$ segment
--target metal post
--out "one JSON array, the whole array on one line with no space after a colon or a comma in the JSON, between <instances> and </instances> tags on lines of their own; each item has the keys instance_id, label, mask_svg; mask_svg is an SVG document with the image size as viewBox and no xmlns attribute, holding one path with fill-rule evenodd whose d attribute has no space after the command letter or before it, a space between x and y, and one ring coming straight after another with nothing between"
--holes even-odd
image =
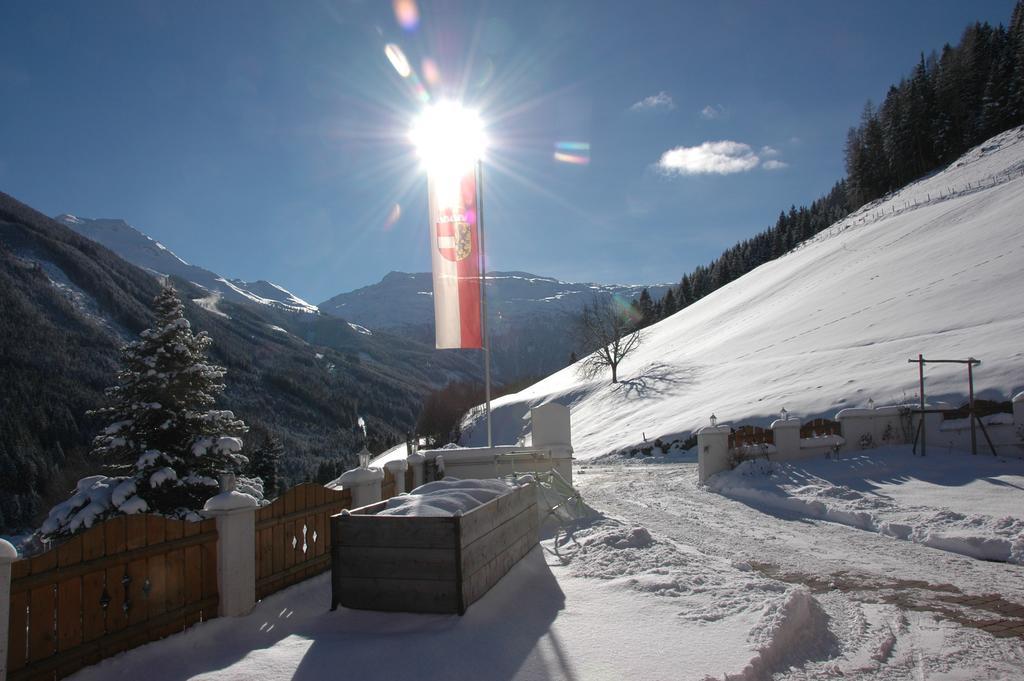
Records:
<instances>
[{"instance_id":1,"label":"metal post","mask_svg":"<svg viewBox=\"0 0 1024 681\"><path fill-rule=\"evenodd\" d=\"M973 382L973 370L974 358L970 357L967 362L969 387L969 413L971 436L971 445L972 455L977 455L976 423Z\"/></svg>"},{"instance_id":2,"label":"metal post","mask_svg":"<svg viewBox=\"0 0 1024 681\"><path fill-rule=\"evenodd\" d=\"M477 178L477 221L480 238L481 303L481 323L483 327L483 349L485 376L485 399L487 438L487 448L493 447L491 417L491 382L489 328L487 317L486 266L484 242L483 199L482 174L482 162L478 160L476 168Z\"/></svg>"},{"instance_id":3,"label":"metal post","mask_svg":"<svg viewBox=\"0 0 1024 681\"><path fill-rule=\"evenodd\" d=\"M925 399L924 376L923 370L924 366L924 361L923 354L919 354L918 358L919 368L920 406L921 414L921 455L926 457L926 433L925 420L926 416L925 411Z\"/></svg>"}]
</instances>

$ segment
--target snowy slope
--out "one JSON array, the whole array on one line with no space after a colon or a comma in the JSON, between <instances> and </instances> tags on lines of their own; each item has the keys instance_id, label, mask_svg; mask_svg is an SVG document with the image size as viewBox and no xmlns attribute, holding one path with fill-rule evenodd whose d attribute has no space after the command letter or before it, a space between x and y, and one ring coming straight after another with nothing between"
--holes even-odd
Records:
<instances>
[{"instance_id":1,"label":"snowy slope","mask_svg":"<svg viewBox=\"0 0 1024 681\"><path fill-rule=\"evenodd\" d=\"M979 358L984 362L975 372L976 389L984 396L1003 398L1024 386L1024 242L1021 238L1021 217L1024 213L1024 128L999 134L943 170L861 210L782 257L763 266L645 331L642 347L619 367L620 385L603 380L581 381L571 366L519 393L494 402L495 442L514 443L529 426L523 418L529 407L552 400L571 406L576 457L591 458L659 436L689 431L706 424L714 412L722 422L767 424L783 407L800 416L831 415L841 407L909 401L916 395L917 368L906 361L920 353L932 358ZM933 365L927 369L929 398L959 404L966 398L966 378L959 369ZM462 442L481 445L485 432L475 415Z\"/></svg>"},{"instance_id":2,"label":"snowy slope","mask_svg":"<svg viewBox=\"0 0 1024 681\"><path fill-rule=\"evenodd\" d=\"M54 219L88 238L105 246L126 260L155 274L178 276L230 301L264 304L288 311L315 313L317 308L282 287L266 281L245 282L240 280L228 280L206 269L187 263L162 244L120 219L89 219L63 213Z\"/></svg>"}]
</instances>

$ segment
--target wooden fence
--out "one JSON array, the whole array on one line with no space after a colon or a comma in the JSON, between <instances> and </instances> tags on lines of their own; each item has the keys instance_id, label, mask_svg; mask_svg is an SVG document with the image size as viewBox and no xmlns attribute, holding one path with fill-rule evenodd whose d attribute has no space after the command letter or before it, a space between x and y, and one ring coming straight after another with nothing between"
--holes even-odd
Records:
<instances>
[{"instance_id":1,"label":"wooden fence","mask_svg":"<svg viewBox=\"0 0 1024 681\"><path fill-rule=\"evenodd\" d=\"M272 503L259 509L256 516L256 600L260 599L330 568L330 516L352 506L350 490L336 491L315 483L304 483L291 488Z\"/></svg>"},{"instance_id":2,"label":"wooden fence","mask_svg":"<svg viewBox=\"0 0 1024 681\"><path fill-rule=\"evenodd\" d=\"M842 429L839 422L828 419L821 418L817 418L803 424L800 429L800 438L806 439L831 435L841 435Z\"/></svg>"},{"instance_id":3,"label":"wooden fence","mask_svg":"<svg viewBox=\"0 0 1024 681\"><path fill-rule=\"evenodd\" d=\"M771 429L767 429L757 426L741 426L730 433L728 444L729 449L733 449L746 446L755 446L774 444L774 433Z\"/></svg>"},{"instance_id":4,"label":"wooden fence","mask_svg":"<svg viewBox=\"0 0 1024 681\"><path fill-rule=\"evenodd\" d=\"M42 554L12 563L9 644L7 666L9 680L62 678L83 667L127 649L176 633L195 623L216 617L218 600L217 579L217 533L214 519L193 523L151 515L130 515L107 520Z\"/></svg>"},{"instance_id":5,"label":"wooden fence","mask_svg":"<svg viewBox=\"0 0 1024 681\"><path fill-rule=\"evenodd\" d=\"M384 478L382 482L381 495L381 500L387 500L396 495L396 479L394 473L390 470L385 468L383 472L384 474Z\"/></svg>"}]
</instances>

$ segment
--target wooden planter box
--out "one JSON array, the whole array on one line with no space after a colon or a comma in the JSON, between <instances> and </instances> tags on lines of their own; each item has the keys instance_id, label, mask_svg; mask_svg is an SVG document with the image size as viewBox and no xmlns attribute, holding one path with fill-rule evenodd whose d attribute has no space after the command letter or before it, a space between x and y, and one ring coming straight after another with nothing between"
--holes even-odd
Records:
<instances>
[{"instance_id":1,"label":"wooden planter box","mask_svg":"<svg viewBox=\"0 0 1024 681\"><path fill-rule=\"evenodd\" d=\"M390 611L461 614L501 579L538 541L538 517L536 487L534 483L517 488L461 516L449 517L382 516L375 514L387 507L384 501L331 517L332 531L332 610L341 605L351 608Z\"/></svg>"}]
</instances>

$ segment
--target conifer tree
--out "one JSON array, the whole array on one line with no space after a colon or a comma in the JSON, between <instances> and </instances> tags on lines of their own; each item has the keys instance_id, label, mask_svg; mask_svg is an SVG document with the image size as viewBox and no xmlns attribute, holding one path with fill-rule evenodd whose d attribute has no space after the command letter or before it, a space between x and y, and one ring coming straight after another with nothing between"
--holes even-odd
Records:
<instances>
[{"instance_id":1,"label":"conifer tree","mask_svg":"<svg viewBox=\"0 0 1024 681\"><path fill-rule=\"evenodd\" d=\"M262 482L264 497L269 499L277 495L278 473L278 466L284 452L283 446L280 440L273 434L267 434L259 445L251 450L248 455L249 463L246 471L250 476L259 478Z\"/></svg>"},{"instance_id":2,"label":"conifer tree","mask_svg":"<svg viewBox=\"0 0 1024 681\"><path fill-rule=\"evenodd\" d=\"M40 532L47 538L72 534L102 519L119 514L150 512L178 518L192 517L218 489L218 475L238 472L248 462L241 452L246 425L230 411L212 409L217 396L223 392L225 368L207 362L206 353L212 341L205 332L194 334L174 289L166 284L154 301L156 324L122 349L122 366L115 385L105 391L111 404L92 413L105 417L110 424L94 439L92 454L105 460L113 476L97 475L81 479L73 496L52 509ZM261 486L245 479L239 481L239 489L262 498Z\"/></svg>"}]
</instances>

